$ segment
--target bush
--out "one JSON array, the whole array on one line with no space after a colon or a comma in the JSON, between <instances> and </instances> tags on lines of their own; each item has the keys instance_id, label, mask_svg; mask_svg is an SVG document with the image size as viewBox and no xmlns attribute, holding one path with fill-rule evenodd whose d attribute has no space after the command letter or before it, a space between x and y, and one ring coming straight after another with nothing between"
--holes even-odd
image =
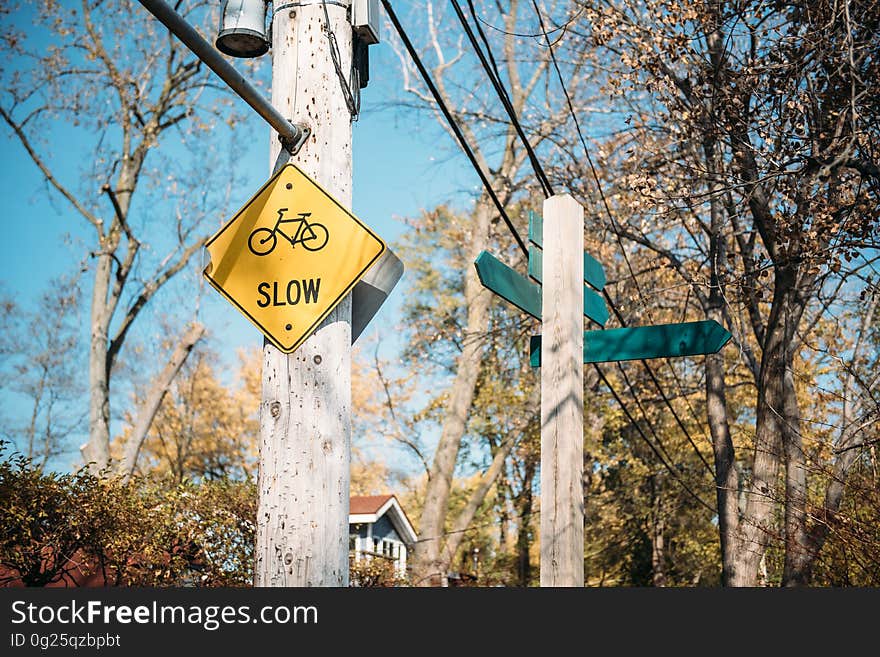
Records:
<instances>
[{"instance_id":1,"label":"bush","mask_svg":"<svg viewBox=\"0 0 880 657\"><path fill-rule=\"evenodd\" d=\"M350 585L354 587L384 587L407 586L407 580L399 575L392 561L379 557L375 557L371 559L363 558L356 562L351 556L349 560L350 580Z\"/></svg>"},{"instance_id":2,"label":"bush","mask_svg":"<svg viewBox=\"0 0 880 657\"><path fill-rule=\"evenodd\" d=\"M43 473L24 457L15 456L0 463L0 585L46 586L51 585L194 586L248 586L252 583L256 509L255 483L227 481L187 482L172 485L161 479L135 479L125 485L118 478L93 476L84 469L71 474Z\"/></svg>"}]
</instances>

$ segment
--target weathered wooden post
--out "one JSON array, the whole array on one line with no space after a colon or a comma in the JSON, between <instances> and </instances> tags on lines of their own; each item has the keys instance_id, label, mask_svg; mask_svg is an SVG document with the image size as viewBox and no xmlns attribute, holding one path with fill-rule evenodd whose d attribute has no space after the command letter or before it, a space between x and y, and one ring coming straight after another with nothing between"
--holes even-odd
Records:
<instances>
[{"instance_id":1,"label":"weathered wooden post","mask_svg":"<svg viewBox=\"0 0 880 657\"><path fill-rule=\"evenodd\" d=\"M583 364L584 264L583 246L584 214L581 205L570 195L558 195L547 199L543 206L542 338L541 365L541 502L540 583L542 587L583 587L584 581L583 541L584 503L582 482L583 468Z\"/></svg>"},{"instance_id":2,"label":"weathered wooden post","mask_svg":"<svg viewBox=\"0 0 880 657\"><path fill-rule=\"evenodd\" d=\"M265 340L263 350L259 494L255 581L256 586L348 586L348 530L351 423L351 295L339 303L310 338L292 354L287 355ZM351 206L352 144L351 116L335 68L325 27L327 14L338 46L339 69L347 73L351 70L352 28L347 16L349 2L317 2L284 8L274 16L272 36L272 105L295 123L305 123L313 130L310 138L293 162L346 207ZM273 137L270 148L271 162L275 163L281 146Z\"/></svg>"},{"instance_id":3,"label":"weathered wooden post","mask_svg":"<svg viewBox=\"0 0 880 657\"><path fill-rule=\"evenodd\" d=\"M582 315L602 328L610 317L601 293L607 281L602 265L587 253L581 253L584 226L583 209L571 196L561 195L545 200L542 217L530 212L528 279L484 250L474 262L481 284L542 323L544 335L533 335L530 341L531 366L541 368L541 586L584 586L583 543L584 501L582 485L583 397L583 364L689 356L716 353L731 339L731 334L713 320L661 325L582 331Z\"/></svg>"}]
</instances>

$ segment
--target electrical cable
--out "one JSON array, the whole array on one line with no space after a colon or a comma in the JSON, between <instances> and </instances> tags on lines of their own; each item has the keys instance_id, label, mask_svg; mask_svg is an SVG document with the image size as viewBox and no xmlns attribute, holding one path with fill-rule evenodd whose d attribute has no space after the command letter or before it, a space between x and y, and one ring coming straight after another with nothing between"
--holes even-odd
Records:
<instances>
[{"instance_id":1,"label":"electrical cable","mask_svg":"<svg viewBox=\"0 0 880 657\"><path fill-rule=\"evenodd\" d=\"M531 34L525 33L509 32L490 23L479 16L475 16L476 20L491 29L504 35L525 38L538 38L561 31L566 31L574 22L586 10L586 5L584 5L563 24L548 31Z\"/></svg>"},{"instance_id":2,"label":"electrical cable","mask_svg":"<svg viewBox=\"0 0 880 657\"><path fill-rule=\"evenodd\" d=\"M479 23L474 5L472 0L467 0L469 9L479 31L488 56L491 61L491 70L482 51L465 17L457 0L451 0L452 5L469 41L477 54L483 67L516 130L517 134L528 152L531 163L539 182L543 188L545 196L553 196L553 190L542 167L530 145L519 123L507 90L501 82L497 64L488 40ZM696 445L668 397L662 389L654 373L644 360L640 361L646 368L651 379L683 432L712 477L716 476L714 471ZM648 417L625 373L621 367L626 384L630 391L657 442L668 455L664 446ZM613 301L605 290L605 297L610 306L614 309L621 326L626 326L622 316L615 306ZM555 55L548 39L551 57L555 60ZM569 101L569 106L571 109L571 100L563 84L563 89ZM541 28L545 29L542 21ZM578 125L578 134L580 130Z\"/></svg>"},{"instance_id":3,"label":"electrical cable","mask_svg":"<svg viewBox=\"0 0 880 657\"><path fill-rule=\"evenodd\" d=\"M321 0L325 19L323 30L327 37L332 61L347 106L352 120L356 122L360 111L360 85L357 79L358 75L353 58L350 73L351 80L346 80L340 62L341 57L336 36L331 27L329 14L327 6L327 0ZM353 86L357 91L352 91Z\"/></svg>"},{"instance_id":4,"label":"electrical cable","mask_svg":"<svg viewBox=\"0 0 880 657\"><path fill-rule=\"evenodd\" d=\"M603 190L588 147L574 109L572 100L566 86L553 48L548 35L542 14L536 0L531 1L546 41L554 68L559 82L566 99L568 108L584 151L612 229L640 299L644 296L622 242L619 229L616 224ZM646 360L642 359L641 363L645 368L658 391L694 450L714 479L715 474L713 469L697 447L681 419L671 404L670 400L660 386L655 374ZM603 295L623 328L627 326L622 315L605 289Z\"/></svg>"},{"instance_id":5,"label":"electrical cable","mask_svg":"<svg viewBox=\"0 0 880 657\"><path fill-rule=\"evenodd\" d=\"M554 195L552 187L530 143L523 130L506 89L501 83L496 62L493 55L491 67L470 26L457 0L451 0L452 5L469 41L478 57L480 62L510 119L515 130L526 150L533 169L537 177L546 198ZM473 4L469 3L473 13Z\"/></svg>"},{"instance_id":6,"label":"electrical cable","mask_svg":"<svg viewBox=\"0 0 880 657\"><path fill-rule=\"evenodd\" d=\"M462 132L432 80L420 57L409 39L393 9L389 0L382 0L383 5L394 28L416 66L425 83L438 105L447 122L452 130L473 167L479 176L483 185L496 207L501 217L524 255L528 257L528 248L514 226L477 160Z\"/></svg>"},{"instance_id":7,"label":"electrical cable","mask_svg":"<svg viewBox=\"0 0 880 657\"><path fill-rule=\"evenodd\" d=\"M391 22L417 68L424 81L461 146L480 178L520 248L527 255L528 251L518 233L511 223L461 131L456 120L451 114L395 13L388 0L381 0ZM664 466L682 486L691 495L701 504L714 511L685 484L674 467L666 461L635 420L619 395L595 363L595 369L624 413ZM557 74L562 82L560 70L551 46L550 50ZM589 158L589 153L575 116L576 127ZM563 86L573 117L574 113L570 97L564 87L564 81ZM671 403L661 389L661 394L671 408ZM543 20L539 13L542 29L544 29ZM507 96L506 90L498 95ZM635 398L635 392L630 385L631 392ZM535 163L540 169L540 162ZM611 300L605 292L606 299ZM702 457L697 449L698 456Z\"/></svg>"},{"instance_id":8,"label":"electrical cable","mask_svg":"<svg viewBox=\"0 0 880 657\"><path fill-rule=\"evenodd\" d=\"M644 419L649 431L658 445L660 451L671 464L673 459L650 419L646 410L641 400L635 393L635 388L631 382L625 368L618 362L616 364L624 383L627 387L632 395L632 399Z\"/></svg>"},{"instance_id":9,"label":"electrical cable","mask_svg":"<svg viewBox=\"0 0 880 657\"><path fill-rule=\"evenodd\" d=\"M496 79L501 80L500 71L485 33L481 25L474 5L472 0L467 0L470 15L473 19L486 50L486 53L491 63ZM502 90L509 101L509 95L505 87L502 84Z\"/></svg>"},{"instance_id":10,"label":"electrical cable","mask_svg":"<svg viewBox=\"0 0 880 657\"><path fill-rule=\"evenodd\" d=\"M450 0L470 42L478 56L483 68L490 80L516 129L517 133L527 150L533 167L545 194L554 195L545 172L526 138L513 109L508 92L501 81L496 61L489 43L480 25L472 0L467 0L471 15L474 19L486 50L486 54L491 61L492 71L481 48L476 42L474 34L466 20L457 0ZM646 369L658 392L692 447L710 475L714 478L714 471L696 445L690 434L659 382L652 369L643 358L641 362ZM573 108L573 104L563 81L556 58L542 19L539 12L539 18L555 68L568 102L570 112L575 121L576 127L591 167L594 167ZM662 443L638 400L633 387L627 380L627 384L653 434L662 447ZM618 242L640 295L642 295L627 255L624 249L612 217L612 222ZM615 313L622 327L626 327L626 323L607 291L603 291L607 302ZM594 168L594 177L604 200L604 195ZM605 200L606 210L610 215L610 211Z\"/></svg>"},{"instance_id":11,"label":"electrical cable","mask_svg":"<svg viewBox=\"0 0 880 657\"><path fill-rule=\"evenodd\" d=\"M597 364L593 363L594 368L601 379L611 392L613 396L631 424L636 428L637 432L642 439L654 453L667 470L670 472L683 489L701 505L713 513L716 513L716 509L697 495L681 478L677 470L670 464L668 464L654 445L647 437L644 432L628 410L622 400L619 396Z\"/></svg>"},{"instance_id":12,"label":"electrical cable","mask_svg":"<svg viewBox=\"0 0 880 657\"><path fill-rule=\"evenodd\" d=\"M507 92L500 80L498 69L491 47L477 20L477 26L493 68L494 72L490 70L479 46L475 42L474 35L464 17L457 0L452 0L453 6L471 43L478 55L485 71L493 84L512 121L518 124L515 114L512 110ZM683 432L694 451L709 473L714 480L714 471L696 445L683 422L663 389L652 369L645 360L641 360L658 392ZM546 30L539 12L539 17L556 71L562 85L569 105L570 112L575 120L577 129L589 161L592 167L592 162L576 117L570 97L562 79L552 46L546 34ZM664 452L668 454L639 400L632 385L624 373L626 383L645 420ZM539 161L534 157L531 162L542 185L548 180ZM626 323L610 296L604 291L605 298L609 305L614 311L621 325L625 327ZM530 154L533 154L521 129L517 132ZM467 0L472 17L477 18L472 1ZM624 250L623 253L635 281L631 265ZM615 229L621 250L623 249L618 233ZM597 184L599 184L598 178L593 169ZM606 211L610 211L606 203ZM600 193L604 194L599 186Z\"/></svg>"},{"instance_id":13,"label":"electrical cable","mask_svg":"<svg viewBox=\"0 0 880 657\"><path fill-rule=\"evenodd\" d=\"M651 367L644 358L639 361L647 372L652 382L666 405L669 409L680 428L691 446L707 470L714 479L715 475L714 469L705 458L693 440L690 434L662 388L660 383ZM603 290L603 295L622 327L626 327L626 323L622 315L619 310L614 304L607 290ZM671 369L671 363L668 363Z\"/></svg>"}]
</instances>

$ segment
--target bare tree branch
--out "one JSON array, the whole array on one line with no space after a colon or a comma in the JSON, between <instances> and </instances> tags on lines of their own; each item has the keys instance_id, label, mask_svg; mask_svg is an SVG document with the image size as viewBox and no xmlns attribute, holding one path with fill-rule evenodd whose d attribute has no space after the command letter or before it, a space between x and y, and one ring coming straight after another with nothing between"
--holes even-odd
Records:
<instances>
[{"instance_id":1,"label":"bare tree branch","mask_svg":"<svg viewBox=\"0 0 880 657\"><path fill-rule=\"evenodd\" d=\"M0 115L16 135L28 154L50 184L70 202L77 211L97 229L100 235L103 230L103 222L97 217L86 209L72 193L64 186L58 180L42 159L36 152L27 136L21 128L12 118L5 108L0 107Z\"/></svg>"},{"instance_id":2,"label":"bare tree branch","mask_svg":"<svg viewBox=\"0 0 880 657\"><path fill-rule=\"evenodd\" d=\"M154 381L144 400L124 447L124 455L119 467L119 471L124 481L128 481L134 472L137 465L138 456L153 421L169 388L195 345L204 335L205 329L201 324L193 323L181 338L165 367Z\"/></svg>"}]
</instances>

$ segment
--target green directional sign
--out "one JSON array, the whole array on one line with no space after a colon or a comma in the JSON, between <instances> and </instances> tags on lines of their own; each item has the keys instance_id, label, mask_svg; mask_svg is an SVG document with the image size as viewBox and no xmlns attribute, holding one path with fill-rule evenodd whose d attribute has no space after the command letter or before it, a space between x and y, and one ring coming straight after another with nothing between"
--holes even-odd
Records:
<instances>
[{"instance_id":1,"label":"green directional sign","mask_svg":"<svg viewBox=\"0 0 880 657\"><path fill-rule=\"evenodd\" d=\"M701 355L718 352L731 338L731 334L714 320L696 322L592 331L584 331L583 363L594 363ZM542 309L542 269L543 219L539 214L529 212L529 277L525 277L484 250L474 262L481 284L540 321ZM584 315L602 327L609 316L603 297L594 290L584 287ZM584 253L584 281L600 292L607 282L601 263ZM533 367L539 367L541 360L541 335L531 337L530 362Z\"/></svg>"},{"instance_id":2,"label":"green directional sign","mask_svg":"<svg viewBox=\"0 0 880 657\"><path fill-rule=\"evenodd\" d=\"M713 319L686 323L613 329L598 331L585 331L583 351L584 363L595 363L710 354L718 352L733 336ZM540 356L541 336L532 336L530 346L530 362L533 367L540 367Z\"/></svg>"},{"instance_id":3,"label":"green directional sign","mask_svg":"<svg viewBox=\"0 0 880 657\"><path fill-rule=\"evenodd\" d=\"M540 287L497 259L486 251L482 251L475 261L475 266L482 285L494 292L523 311L540 320L542 308L542 300Z\"/></svg>"},{"instance_id":4,"label":"green directional sign","mask_svg":"<svg viewBox=\"0 0 880 657\"><path fill-rule=\"evenodd\" d=\"M539 320L541 319L542 293L540 287L487 252L483 250L474 262L480 280L483 285L517 307ZM602 326L607 322L609 315L603 299L595 291L584 288L584 316Z\"/></svg>"},{"instance_id":5,"label":"green directional sign","mask_svg":"<svg viewBox=\"0 0 880 657\"><path fill-rule=\"evenodd\" d=\"M583 254L584 268L584 281L598 291L602 290L606 282L604 271L599 263L593 257L586 253ZM529 244L528 267L528 274L531 279L540 284L542 281L543 257L542 249L534 244Z\"/></svg>"},{"instance_id":6,"label":"green directional sign","mask_svg":"<svg viewBox=\"0 0 880 657\"><path fill-rule=\"evenodd\" d=\"M584 315L601 326L604 326L608 319L609 315L606 305L602 297L592 290L584 287L583 292Z\"/></svg>"},{"instance_id":7,"label":"green directional sign","mask_svg":"<svg viewBox=\"0 0 880 657\"><path fill-rule=\"evenodd\" d=\"M601 295L589 288L585 287L583 292L584 308L584 315L603 326L607 320L609 316L605 302ZM530 244L529 251L529 263L528 270L530 278L539 284L543 281L541 274L543 266L542 257L542 252ZM590 256L584 253L585 263Z\"/></svg>"},{"instance_id":8,"label":"green directional sign","mask_svg":"<svg viewBox=\"0 0 880 657\"><path fill-rule=\"evenodd\" d=\"M541 216L533 212L529 212L529 239L533 246L529 246L529 259L528 274L536 283L541 283L542 277L543 220ZM598 291L602 290L607 282L604 269L598 261L588 254L584 252L584 281Z\"/></svg>"}]
</instances>

